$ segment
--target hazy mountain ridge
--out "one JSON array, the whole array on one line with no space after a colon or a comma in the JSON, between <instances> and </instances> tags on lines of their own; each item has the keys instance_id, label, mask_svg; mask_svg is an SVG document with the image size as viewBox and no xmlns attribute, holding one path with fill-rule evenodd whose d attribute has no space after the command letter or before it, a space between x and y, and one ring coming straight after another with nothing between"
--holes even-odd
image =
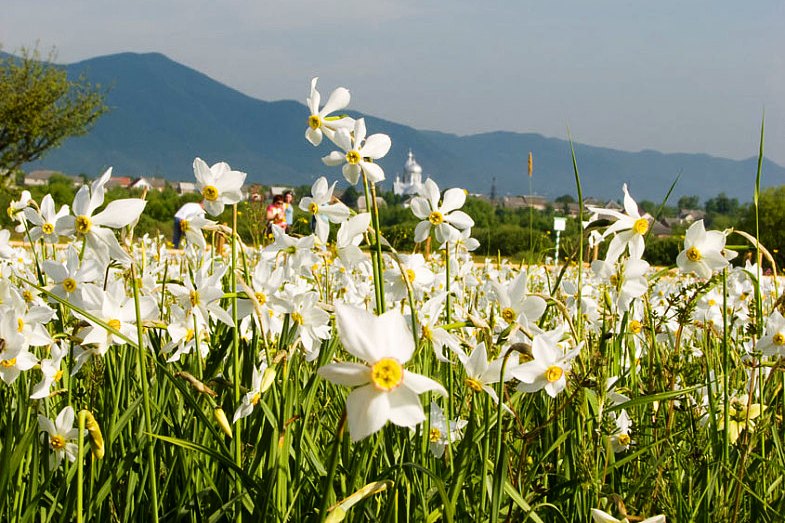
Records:
<instances>
[{"instance_id":1,"label":"hazy mountain ridge","mask_svg":"<svg viewBox=\"0 0 785 523\"><path fill-rule=\"evenodd\" d=\"M265 102L246 95L158 53L123 53L91 59L66 66L70 76L84 73L89 80L111 88L106 102L112 108L87 136L69 139L62 147L25 168L54 168L71 173L97 174L110 164L118 175L139 176L161 176L174 180L190 180L193 157L199 156L209 162L226 161L235 168L249 173L248 181L267 184L305 184L322 175L340 179L340 170L324 166L319 159L332 149L326 141L317 149L304 140L307 112L304 104L292 101ZM427 175L431 175L441 187L462 186L473 192L489 193L495 176L497 195L527 193L526 161L529 151L534 152L534 192L552 197L576 192L569 142L532 133L496 132L462 136L435 131L425 131L366 115L369 133L383 132L392 136L393 148L380 162L388 176L387 187L401 168L410 148ZM722 192L744 201L751 200L758 159L737 161L700 154L667 154L650 150L630 152L575 143L575 149L584 194L605 198L620 198L622 183L627 182L636 199L660 200L678 174L682 174L672 197L694 193L705 199ZM767 160L763 166L763 186L785 184L785 168ZM304 100L308 86L304 84L302 95Z\"/></svg>"}]
</instances>

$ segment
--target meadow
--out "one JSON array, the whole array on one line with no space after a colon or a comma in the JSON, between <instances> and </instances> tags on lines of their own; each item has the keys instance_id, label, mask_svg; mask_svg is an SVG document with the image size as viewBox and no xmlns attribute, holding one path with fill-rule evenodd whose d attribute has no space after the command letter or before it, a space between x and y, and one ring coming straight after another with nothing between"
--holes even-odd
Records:
<instances>
[{"instance_id":1,"label":"meadow","mask_svg":"<svg viewBox=\"0 0 785 523\"><path fill-rule=\"evenodd\" d=\"M197 157L193 172L207 211L181 221L186 247L175 252L163 236L134 235L148 202L140 198L105 199L108 172L78 190L69 205L58 208L52 195L14 200L8 209L26 245L11 246L9 230L0 231L0 514L4 521L485 521L706 522L781 521L785 509L783 428L785 331L784 298L773 260L755 231L708 230L702 220L691 224L670 266L654 267L644 260L651 225L625 187L619 188L625 209L582 208L574 255L558 266L478 257L464 190L427 183L407 207L415 224L408 233L419 251L402 253L382 234L379 208L357 213L333 197L335 183L320 177L298 206L313 217L313 230L293 235L275 226L260 247L241 240L237 212L245 175L223 162L210 166ZM338 87L322 106L315 79L311 86L305 138L325 151L324 162L373 203L384 172L377 162L391 148L388 136L367 133L364 120L332 115L349 105L349 92ZM727 243L729 236L754 254L741 262ZM589 262L583 252L600 244L605 257ZM574 158L578 202L582 201L578 160ZM228 225L209 219L230 211Z\"/></svg>"}]
</instances>

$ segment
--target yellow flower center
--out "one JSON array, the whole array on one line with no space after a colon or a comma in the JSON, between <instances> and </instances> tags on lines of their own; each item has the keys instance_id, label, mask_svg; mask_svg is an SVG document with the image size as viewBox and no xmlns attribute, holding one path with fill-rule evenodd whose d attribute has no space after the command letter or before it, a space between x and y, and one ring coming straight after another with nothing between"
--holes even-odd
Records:
<instances>
[{"instance_id":1,"label":"yellow flower center","mask_svg":"<svg viewBox=\"0 0 785 523\"><path fill-rule=\"evenodd\" d=\"M468 387L475 392L479 392L482 391L482 386L481 382L473 378L466 378L465 383L467 387Z\"/></svg>"},{"instance_id":2,"label":"yellow flower center","mask_svg":"<svg viewBox=\"0 0 785 523\"><path fill-rule=\"evenodd\" d=\"M77 287L77 282L72 278L66 278L62 283L63 288L66 292L71 293L75 291Z\"/></svg>"},{"instance_id":3,"label":"yellow flower center","mask_svg":"<svg viewBox=\"0 0 785 523\"><path fill-rule=\"evenodd\" d=\"M430 442L435 443L439 442L441 438L441 432L438 428L434 427L431 427L429 433L429 438Z\"/></svg>"},{"instance_id":4,"label":"yellow flower center","mask_svg":"<svg viewBox=\"0 0 785 523\"><path fill-rule=\"evenodd\" d=\"M261 398L261 393L258 392L254 394L254 395L251 399L250 403L255 406L258 404Z\"/></svg>"},{"instance_id":5,"label":"yellow flower center","mask_svg":"<svg viewBox=\"0 0 785 523\"><path fill-rule=\"evenodd\" d=\"M564 373L563 369L559 366L555 365L551 365L546 369L545 376L546 380L550 383L555 382L562 378Z\"/></svg>"},{"instance_id":6,"label":"yellow flower center","mask_svg":"<svg viewBox=\"0 0 785 523\"><path fill-rule=\"evenodd\" d=\"M195 290L191 290L189 296L190 302L192 306L193 307L197 306L200 302L200 298L199 293Z\"/></svg>"},{"instance_id":7,"label":"yellow flower center","mask_svg":"<svg viewBox=\"0 0 785 523\"><path fill-rule=\"evenodd\" d=\"M409 283L413 283L416 277L415 271L412 269L406 269L403 274L405 278Z\"/></svg>"},{"instance_id":8,"label":"yellow flower center","mask_svg":"<svg viewBox=\"0 0 785 523\"><path fill-rule=\"evenodd\" d=\"M425 339L431 340L433 335L432 331L431 330L428 326L423 326L422 329L422 337Z\"/></svg>"},{"instance_id":9,"label":"yellow flower center","mask_svg":"<svg viewBox=\"0 0 785 523\"><path fill-rule=\"evenodd\" d=\"M629 330L634 334L639 334L642 330L642 325L639 321L635 320L631 320L629 324Z\"/></svg>"},{"instance_id":10,"label":"yellow flower center","mask_svg":"<svg viewBox=\"0 0 785 523\"><path fill-rule=\"evenodd\" d=\"M60 435L51 435L50 438L50 447L54 450L60 450L64 448L66 444L65 438Z\"/></svg>"},{"instance_id":11,"label":"yellow flower center","mask_svg":"<svg viewBox=\"0 0 785 523\"><path fill-rule=\"evenodd\" d=\"M204 198L208 201L215 201L218 199L219 193L218 189L214 186L210 185L206 185L202 190L202 194Z\"/></svg>"},{"instance_id":12,"label":"yellow flower center","mask_svg":"<svg viewBox=\"0 0 785 523\"><path fill-rule=\"evenodd\" d=\"M618 274L615 273L610 276L609 281L612 287L617 287L619 282L619 278Z\"/></svg>"},{"instance_id":13,"label":"yellow flower center","mask_svg":"<svg viewBox=\"0 0 785 523\"><path fill-rule=\"evenodd\" d=\"M321 118L317 115L311 115L308 119L308 125L311 129L315 130L321 127L322 123Z\"/></svg>"},{"instance_id":14,"label":"yellow flower center","mask_svg":"<svg viewBox=\"0 0 785 523\"><path fill-rule=\"evenodd\" d=\"M186 342L189 342L194 338L195 334L194 330L189 328L189 329L186 330L185 337L184 337Z\"/></svg>"},{"instance_id":15,"label":"yellow flower center","mask_svg":"<svg viewBox=\"0 0 785 523\"><path fill-rule=\"evenodd\" d=\"M18 318L17 321L18 328L17 329L20 334L23 330L25 325L23 318Z\"/></svg>"},{"instance_id":16,"label":"yellow flower center","mask_svg":"<svg viewBox=\"0 0 785 523\"><path fill-rule=\"evenodd\" d=\"M293 312L291 315L292 320L296 323L302 325L304 322L303 316L298 312Z\"/></svg>"},{"instance_id":17,"label":"yellow flower center","mask_svg":"<svg viewBox=\"0 0 785 523\"><path fill-rule=\"evenodd\" d=\"M32 292L28 290L24 290L22 294L24 301L28 303L32 302L34 298L34 296Z\"/></svg>"},{"instance_id":18,"label":"yellow flower center","mask_svg":"<svg viewBox=\"0 0 785 523\"><path fill-rule=\"evenodd\" d=\"M774 344L780 346L785 345L785 334L779 332L775 334L774 333L773 339L774 340L772 340Z\"/></svg>"},{"instance_id":19,"label":"yellow flower center","mask_svg":"<svg viewBox=\"0 0 785 523\"><path fill-rule=\"evenodd\" d=\"M617 440L620 446L627 446L631 443L631 439L629 435L624 433L618 436Z\"/></svg>"},{"instance_id":20,"label":"yellow flower center","mask_svg":"<svg viewBox=\"0 0 785 523\"><path fill-rule=\"evenodd\" d=\"M433 226L437 226L443 223L444 221L444 217L442 213L438 211L432 211L429 215L428 220Z\"/></svg>"},{"instance_id":21,"label":"yellow flower center","mask_svg":"<svg viewBox=\"0 0 785 523\"><path fill-rule=\"evenodd\" d=\"M309 205L309 212L313 214L317 214L319 210L319 206L317 203L313 202Z\"/></svg>"},{"instance_id":22,"label":"yellow flower center","mask_svg":"<svg viewBox=\"0 0 785 523\"><path fill-rule=\"evenodd\" d=\"M707 303L710 307L713 307L717 305L717 302L713 299L709 299Z\"/></svg>"},{"instance_id":23,"label":"yellow flower center","mask_svg":"<svg viewBox=\"0 0 785 523\"><path fill-rule=\"evenodd\" d=\"M355 165L359 164L362 159L361 155L360 154L357 150L352 150L346 153L346 160L349 164L354 165Z\"/></svg>"},{"instance_id":24,"label":"yellow flower center","mask_svg":"<svg viewBox=\"0 0 785 523\"><path fill-rule=\"evenodd\" d=\"M116 330L120 330L121 324L120 320L115 318L116 319L111 319L107 322L108 326Z\"/></svg>"},{"instance_id":25,"label":"yellow flower center","mask_svg":"<svg viewBox=\"0 0 785 523\"><path fill-rule=\"evenodd\" d=\"M85 234L89 232L91 228L91 220L88 216L80 215L75 218L75 227L77 232L81 234Z\"/></svg>"},{"instance_id":26,"label":"yellow flower center","mask_svg":"<svg viewBox=\"0 0 785 523\"><path fill-rule=\"evenodd\" d=\"M0 366L2 366L6 368L8 368L12 367L16 365L16 358L10 358L12 359L0 360Z\"/></svg>"},{"instance_id":27,"label":"yellow flower center","mask_svg":"<svg viewBox=\"0 0 785 523\"><path fill-rule=\"evenodd\" d=\"M399 386L403 380L403 367L398 361L393 358L386 357L376 362L371 368L371 379L376 388L380 390L389 392Z\"/></svg>"},{"instance_id":28,"label":"yellow flower center","mask_svg":"<svg viewBox=\"0 0 785 523\"><path fill-rule=\"evenodd\" d=\"M512 323L516 320L517 316L516 312L511 308L509 307L505 307L507 308L502 309L501 314L502 318L508 323Z\"/></svg>"},{"instance_id":29,"label":"yellow flower center","mask_svg":"<svg viewBox=\"0 0 785 523\"><path fill-rule=\"evenodd\" d=\"M43 234L50 235L54 232L54 225L48 222L46 223L45 223L41 226Z\"/></svg>"},{"instance_id":30,"label":"yellow flower center","mask_svg":"<svg viewBox=\"0 0 785 523\"><path fill-rule=\"evenodd\" d=\"M58 381L62 378L63 374L63 372L62 370L58 370L53 377L54 381Z\"/></svg>"},{"instance_id":31,"label":"yellow flower center","mask_svg":"<svg viewBox=\"0 0 785 523\"><path fill-rule=\"evenodd\" d=\"M255 295L256 300L260 306L265 304L267 300L265 294L261 293L262 292L256 292Z\"/></svg>"},{"instance_id":32,"label":"yellow flower center","mask_svg":"<svg viewBox=\"0 0 785 523\"><path fill-rule=\"evenodd\" d=\"M186 233L189 229L189 221L184 219L180 221L179 225L181 232Z\"/></svg>"},{"instance_id":33,"label":"yellow flower center","mask_svg":"<svg viewBox=\"0 0 785 523\"><path fill-rule=\"evenodd\" d=\"M649 228L649 223L647 219L643 218L639 218L634 222L633 229L635 233L642 235L646 234Z\"/></svg>"},{"instance_id":34,"label":"yellow flower center","mask_svg":"<svg viewBox=\"0 0 785 523\"><path fill-rule=\"evenodd\" d=\"M697 262L702 259L702 255L699 249L693 246L686 250L686 256L689 261L693 262Z\"/></svg>"}]
</instances>

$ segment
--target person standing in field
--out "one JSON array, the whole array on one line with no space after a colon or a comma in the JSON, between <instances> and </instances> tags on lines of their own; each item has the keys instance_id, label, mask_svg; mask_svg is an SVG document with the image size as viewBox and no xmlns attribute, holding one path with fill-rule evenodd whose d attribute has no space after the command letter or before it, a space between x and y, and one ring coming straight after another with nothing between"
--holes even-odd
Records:
<instances>
[{"instance_id":1,"label":"person standing in field","mask_svg":"<svg viewBox=\"0 0 785 523\"><path fill-rule=\"evenodd\" d=\"M200 202L189 202L182 205L174 215L173 237L172 242L175 249L179 248L180 243L183 231L181 224L183 220L189 220L195 217L204 217L205 213L204 206L204 201Z\"/></svg>"},{"instance_id":2,"label":"person standing in field","mask_svg":"<svg viewBox=\"0 0 785 523\"><path fill-rule=\"evenodd\" d=\"M284 201L284 206L287 229L291 229L294 223L294 209L293 198L294 200L293 191L288 190L283 193Z\"/></svg>"},{"instance_id":3,"label":"person standing in field","mask_svg":"<svg viewBox=\"0 0 785 523\"><path fill-rule=\"evenodd\" d=\"M286 220L284 196L279 194L273 197L273 202L266 208L266 218L267 222L266 231L268 235L272 233L272 225L277 225L285 230L287 227L287 220Z\"/></svg>"}]
</instances>

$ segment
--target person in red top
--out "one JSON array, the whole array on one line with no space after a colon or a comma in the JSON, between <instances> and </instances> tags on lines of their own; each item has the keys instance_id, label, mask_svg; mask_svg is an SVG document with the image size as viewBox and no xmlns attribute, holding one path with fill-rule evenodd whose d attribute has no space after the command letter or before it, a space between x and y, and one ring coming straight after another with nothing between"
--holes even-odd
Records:
<instances>
[{"instance_id":1,"label":"person in red top","mask_svg":"<svg viewBox=\"0 0 785 523\"><path fill-rule=\"evenodd\" d=\"M285 230L287 226L284 204L284 196L279 194L274 196L271 204L266 208L267 230L267 234L271 233L273 224L279 226Z\"/></svg>"}]
</instances>

